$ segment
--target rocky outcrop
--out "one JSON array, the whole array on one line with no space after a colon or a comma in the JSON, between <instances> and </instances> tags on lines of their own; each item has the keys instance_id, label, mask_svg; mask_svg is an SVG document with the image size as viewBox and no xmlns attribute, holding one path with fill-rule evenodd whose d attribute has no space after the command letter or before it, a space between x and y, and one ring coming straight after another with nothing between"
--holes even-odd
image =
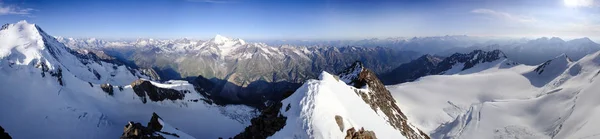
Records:
<instances>
[{"instance_id":1,"label":"rocky outcrop","mask_svg":"<svg viewBox=\"0 0 600 139\"><path fill-rule=\"evenodd\" d=\"M100 85L102 86L100 86L103 91L112 96L114 93L113 86L107 83L103 84ZM91 86L91 83L90 84Z\"/></svg>"},{"instance_id":2,"label":"rocky outcrop","mask_svg":"<svg viewBox=\"0 0 600 139\"><path fill-rule=\"evenodd\" d=\"M184 98L185 94L190 92L186 90L181 91L173 89L165 88L161 88L154 85L149 81L140 79L131 83L131 85L136 95L140 97L141 101L146 104L148 97L151 101L155 101L172 100L181 100Z\"/></svg>"},{"instance_id":3,"label":"rocky outcrop","mask_svg":"<svg viewBox=\"0 0 600 139\"><path fill-rule=\"evenodd\" d=\"M337 124L340 129L340 131L344 132L343 131L344 127L343 119L344 118L338 115L336 115L335 118L335 120Z\"/></svg>"},{"instance_id":4,"label":"rocky outcrop","mask_svg":"<svg viewBox=\"0 0 600 139\"><path fill-rule=\"evenodd\" d=\"M347 130L347 132L346 137L343 139L377 139L375 133L372 131L363 130L365 129L363 128L359 129L361 130L356 131L355 128L351 128Z\"/></svg>"},{"instance_id":5,"label":"rocky outcrop","mask_svg":"<svg viewBox=\"0 0 600 139\"><path fill-rule=\"evenodd\" d=\"M271 136L283 128L286 124L287 117L280 114L280 109L282 106L282 102L277 102L262 110L260 115L258 117L251 119L251 125L245 128L243 132L235 136L234 139L262 139Z\"/></svg>"},{"instance_id":6,"label":"rocky outcrop","mask_svg":"<svg viewBox=\"0 0 600 139\"><path fill-rule=\"evenodd\" d=\"M161 131L163 126L159 120L163 120L155 113L153 113L153 115L150 121L149 123L148 121L147 127L144 126L140 123L132 122L131 120L126 126L125 124L123 135L119 138L124 139L165 139L165 136L168 136L179 137L179 135L172 133Z\"/></svg>"},{"instance_id":7,"label":"rocky outcrop","mask_svg":"<svg viewBox=\"0 0 600 139\"><path fill-rule=\"evenodd\" d=\"M12 139L12 137L7 133L6 132L0 125L0 138L3 139Z\"/></svg>"},{"instance_id":8,"label":"rocky outcrop","mask_svg":"<svg viewBox=\"0 0 600 139\"><path fill-rule=\"evenodd\" d=\"M427 139L430 137L419 130L415 131L416 128L411 128L407 120L407 118L396 104L396 102L389 91L385 88L384 84L378 79L375 73L366 68L362 67L362 62L355 62L353 65L343 72L339 74L341 79L348 84L353 86L357 88L367 88L368 92L361 91L357 89L355 91L366 103L370 105L373 110L377 112L379 110L384 113L378 113L381 115L387 117L388 123L401 132L406 138L413 139Z\"/></svg>"}]
</instances>

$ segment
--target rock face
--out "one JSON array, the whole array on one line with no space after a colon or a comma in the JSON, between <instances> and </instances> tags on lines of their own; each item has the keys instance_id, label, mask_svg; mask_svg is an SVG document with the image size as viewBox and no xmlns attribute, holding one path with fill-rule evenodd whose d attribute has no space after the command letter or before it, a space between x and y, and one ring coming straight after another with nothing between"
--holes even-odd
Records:
<instances>
[{"instance_id":1,"label":"rock face","mask_svg":"<svg viewBox=\"0 0 600 139\"><path fill-rule=\"evenodd\" d=\"M190 92L186 91L180 91L172 89L165 88L161 88L154 85L149 81L140 79L133 82L131 85L134 91L141 99L143 103L146 103L148 98L152 101L162 101L167 99L170 100L180 100L184 98L185 94Z\"/></svg>"},{"instance_id":2,"label":"rock face","mask_svg":"<svg viewBox=\"0 0 600 139\"><path fill-rule=\"evenodd\" d=\"M12 139L12 137L7 133L6 133L4 129L0 126L0 138L3 139Z\"/></svg>"},{"instance_id":3,"label":"rock face","mask_svg":"<svg viewBox=\"0 0 600 139\"><path fill-rule=\"evenodd\" d=\"M112 96L114 93L113 86L109 84L105 83L106 84L101 84L101 89L108 94ZM91 83L90 84L91 86Z\"/></svg>"},{"instance_id":4,"label":"rock face","mask_svg":"<svg viewBox=\"0 0 600 139\"><path fill-rule=\"evenodd\" d=\"M245 128L243 132L235 136L234 139L259 139L266 138L273 135L278 131L282 129L286 124L287 117L280 114L280 110L282 106L282 102L277 102L262 110L261 114L258 117L251 119L251 125Z\"/></svg>"},{"instance_id":5,"label":"rock face","mask_svg":"<svg viewBox=\"0 0 600 139\"><path fill-rule=\"evenodd\" d=\"M159 121L160 117L155 113L153 113L153 115L150 121L147 126L148 127L144 127L141 123L132 122L130 121L126 126L125 124L123 135L119 138L124 139L165 139L165 136L168 136L179 137L179 135L172 133L161 131L163 126Z\"/></svg>"},{"instance_id":6,"label":"rock face","mask_svg":"<svg viewBox=\"0 0 600 139\"><path fill-rule=\"evenodd\" d=\"M355 128L351 128L347 130L347 133L345 139L377 139L375 133L372 131L367 131L362 128L360 130L356 131Z\"/></svg>"},{"instance_id":7,"label":"rock face","mask_svg":"<svg viewBox=\"0 0 600 139\"><path fill-rule=\"evenodd\" d=\"M402 133L406 137L410 139L417 139L430 138L426 134L419 130L415 131L416 128L411 128L407 121L407 118L396 104L396 102L389 91L385 88L384 84L378 79L374 72L373 72L368 69L363 67L361 62L355 62L353 65L339 74L341 80L357 88L368 88L368 93L360 90L354 90L366 103L370 105L373 110L377 112L379 110L383 112L382 116L386 116L389 123L391 125Z\"/></svg>"},{"instance_id":8,"label":"rock face","mask_svg":"<svg viewBox=\"0 0 600 139\"><path fill-rule=\"evenodd\" d=\"M390 85L413 81L419 78L424 76L431 75L443 74L447 71L451 69L458 64L463 64L463 66L458 70L463 71L471 68L478 64L491 62L505 58L507 58L502 51L498 50L488 51L476 50L469 53L464 54L460 53L456 53L448 57L440 57L429 55L425 55L419 58L408 63L403 64L398 67L390 72L382 74L380 74L382 78L381 79L386 85ZM515 65L518 63L508 63Z\"/></svg>"},{"instance_id":9,"label":"rock face","mask_svg":"<svg viewBox=\"0 0 600 139\"><path fill-rule=\"evenodd\" d=\"M340 131L344 132L343 131L344 127L343 119L344 118L338 115L336 115L335 118L337 124L340 129Z\"/></svg>"}]
</instances>

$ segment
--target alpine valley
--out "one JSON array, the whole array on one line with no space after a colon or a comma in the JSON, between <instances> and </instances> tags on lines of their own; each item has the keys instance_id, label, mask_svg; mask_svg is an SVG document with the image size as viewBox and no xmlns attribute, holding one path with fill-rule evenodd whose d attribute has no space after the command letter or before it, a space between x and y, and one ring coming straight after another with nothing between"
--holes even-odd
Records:
<instances>
[{"instance_id":1,"label":"alpine valley","mask_svg":"<svg viewBox=\"0 0 600 139\"><path fill-rule=\"evenodd\" d=\"M326 139L335 138L356 139L503 138L598 138L600 133L597 129L600 124L594 117L599 116L600 81L595 79L600 73L600 45L585 37L566 41L559 38L514 39L464 36L447 36L327 41L277 41L253 42L217 35L209 40L177 39L145 39L108 41L103 39L54 37L35 24L21 21L3 25L0 31L0 130L0 138L117 138L128 139L151 138L163 139L168 138L301 139L307 138Z\"/></svg>"}]
</instances>

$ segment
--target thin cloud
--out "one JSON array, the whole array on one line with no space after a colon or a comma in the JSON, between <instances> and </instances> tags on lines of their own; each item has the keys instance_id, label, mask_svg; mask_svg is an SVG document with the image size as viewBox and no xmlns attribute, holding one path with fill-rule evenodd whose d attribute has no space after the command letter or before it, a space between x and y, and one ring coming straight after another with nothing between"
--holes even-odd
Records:
<instances>
[{"instance_id":1,"label":"thin cloud","mask_svg":"<svg viewBox=\"0 0 600 139\"><path fill-rule=\"evenodd\" d=\"M475 9L471 11L472 13L488 15L493 17L502 19L504 20L517 22L524 23L536 22L537 21L533 18L524 16L509 14L511 13L501 12L489 9Z\"/></svg>"},{"instance_id":2,"label":"thin cloud","mask_svg":"<svg viewBox=\"0 0 600 139\"><path fill-rule=\"evenodd\" d=\"M3 3L0 2L0 15L30 15L33 10L34 12L34 9L30 8L22 8L17 6L11 5L7 5Z\"/></svg>"}]
</instances>

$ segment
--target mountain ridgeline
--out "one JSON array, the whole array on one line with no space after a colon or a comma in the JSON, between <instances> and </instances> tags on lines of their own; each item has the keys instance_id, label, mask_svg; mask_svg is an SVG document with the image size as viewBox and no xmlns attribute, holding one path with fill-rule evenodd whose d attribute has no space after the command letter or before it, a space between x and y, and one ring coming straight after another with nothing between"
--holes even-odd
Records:
<instances>
[{"instance_id":1,"label":"mountain ridgeline","mask_svg":"<svg viewBox=\"0 0 600 139\"><path fill-rule=\"evenodd\" d=\"M389 71L403 63L407 62L418 57L419 53L410 51L399 51L394 49L382 47L356 47L352 46L342 47L315 47L293 46L272 46L262 43L248 43L240 39L232 39L218 35L207 41L194 41L185 39L172 41L146 40L141 39L134 42L126 42L80 41L70 39L58 38L64 43L74 49L92 50L101 51L126 63L133 67L153 68L162 80L179 79L185 79L196 85L201 90L218 102L230 104L240 103L247 104L260 104L268 100L281 100L282 92L295 90L306 80L316 78L323 71L328 71L334 73L340 72L342 68L349 66L355 61L361 61L376 73L381 73Z\"/></svg>"},{"instance_id":2,"label":"mountain ridgeline","mask_svg":"<svg viewBox=\"0 0 600 139\"><path fill-rule=\"evenodd\" d=\"M502 66L507 67L517 65L517 62L507 61L501 61L506 60L506 56L503 52L499 50L488 51L476 50L472 51L472 52L464 54L460 53L456 53L452 55L447 57L435 56L427 54L422 56L419 58L410 62L403 64L391 71L387 73L381 74L382 80L386 85L390 85L413 81L421 77L429 75L448 74L453 74L463 72L469 72L468 70L479 64L495 64L495 62L504 62ZM479 69L471 69L474 70L481 70Z\"/></svg>"}]
</instances>

